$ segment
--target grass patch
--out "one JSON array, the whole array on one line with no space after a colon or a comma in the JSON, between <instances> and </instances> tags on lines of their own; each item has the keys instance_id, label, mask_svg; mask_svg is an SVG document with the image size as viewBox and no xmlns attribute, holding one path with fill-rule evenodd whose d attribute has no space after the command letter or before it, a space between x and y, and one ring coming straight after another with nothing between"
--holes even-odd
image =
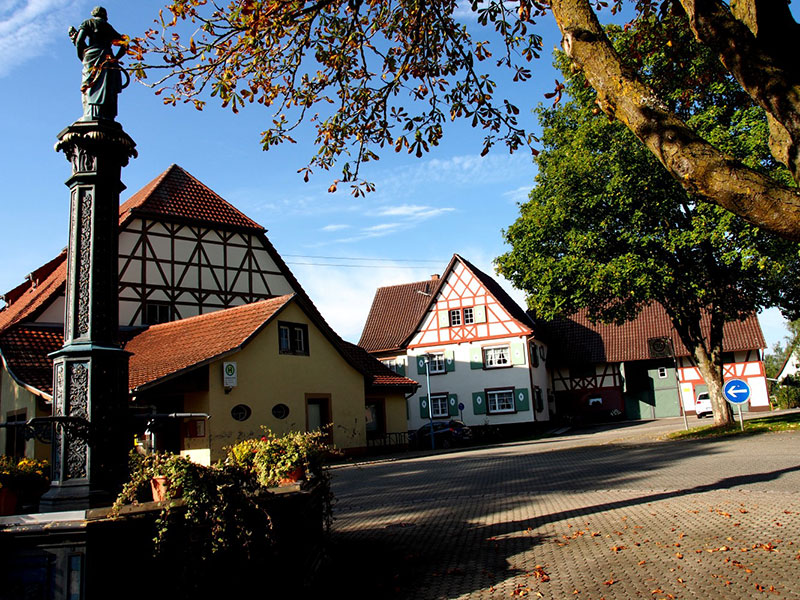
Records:
<instances>
[{"instance_id":1,"label":"grass patch","mask_svg":"<svg viewBox=\"0 0 800 600\"><path fill-rule=\"evenodd\" d=\"M740 427L737 416L734 424L728 426L720 427L709 425L692 428L687 431L679 431L668 434L665 439L693 439L715 437L725 437L739 435L750 435L771 432L800 430L800 411L751 419L745 419L743 432Z\"/></svg>"}]
</instances>

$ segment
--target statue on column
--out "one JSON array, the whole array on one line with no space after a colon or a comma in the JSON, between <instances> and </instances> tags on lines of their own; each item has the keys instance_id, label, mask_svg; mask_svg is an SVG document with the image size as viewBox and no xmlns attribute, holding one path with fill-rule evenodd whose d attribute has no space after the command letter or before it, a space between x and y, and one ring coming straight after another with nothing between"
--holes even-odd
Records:
<instances>
[{"instance_id":1,"label":"statue on column","mask_svg":"<svg viewBox=\"0 0 800 600\"><path fill-rule=\"evenodd\" d=\"M129 76L118 61L127 50L127 37L120 34L109 24L106 9L98 6L92 10L92 17L82 23L79 29L72 27L68 31L70 38L76 47L78 56L83 63L81 93L82 91L83 115L82 120L115 119L117 112L117 95L129 84ZM112 46L118 46L116 52Z\"/></svg>"}]
</instances>

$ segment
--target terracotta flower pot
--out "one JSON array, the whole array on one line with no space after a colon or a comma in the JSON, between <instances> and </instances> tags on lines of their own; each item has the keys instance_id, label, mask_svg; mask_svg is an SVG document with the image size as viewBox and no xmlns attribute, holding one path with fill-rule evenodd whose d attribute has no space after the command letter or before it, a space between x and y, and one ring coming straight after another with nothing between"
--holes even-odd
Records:
<instances>
[{"instance_id":1,"label":"terracotta flower pot","mask_svg":"<svg viewBox=\"0 0 800 600\"><path fill-rule=\"evenodd\" d=\"M18 497L17 492L5 486L0 489L0 516L14 515L16 509Z\"/></svg>"},{"instance_id":2,"label":"terracotta flower pot","mask_svg":"<svg viewBox=\"0 0 800 600\"><path fill-rule=\"evenodd\" d=\"M168 491L170 488L170 482L166 476L156 476L151 479L150 483L153 501L162 502L168 499ZM174 488L172 496L173 498L181 496L181 490L179 487L175 489Z\"/></svg>"},{"instance_id":3,"label":"terracotta flower pot","mask_svg":"<svg viewBox=\"0 0 800 600\"><path fill-rule=\"evenodd\" d=\"M279 485L290 485L296 483L301 480L305 479L305 469L301 466L297 466L284 477L280 480Z\"/></svg>"}]
</instances>

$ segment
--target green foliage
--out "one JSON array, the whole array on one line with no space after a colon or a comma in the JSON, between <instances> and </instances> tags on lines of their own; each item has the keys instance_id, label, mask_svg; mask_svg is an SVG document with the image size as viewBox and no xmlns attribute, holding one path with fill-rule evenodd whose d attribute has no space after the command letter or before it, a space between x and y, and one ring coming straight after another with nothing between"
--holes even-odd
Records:
<instances>
[{"instance_id":1,"label":"green foliage","mask_svg":"<svg viewBox=\"0 0 800 600\"><path fill-rule=\"evenodd\" d=\"M800 407L800 377L796 376L786 376L777 386L772 386L772 398L778 407L784 409Z\"/></svg>"},{"instance_id":2,"label":"green foliage","mask_svg":"<svg viewBox=\"0 0 800 600\"><path fill-rule=\"evenodd\" d=\"M158 476L167 479L167 497L156 523L155 554L161 553L172 544L180 543L180 538L172 535L174 531L185 531L188 526L194 533L191 551L203 560L220 552L248 557L261 554L272 544L270 518L267 507L272 493L269 488L278 485L295 466L304 467L307 478L322 487L325 515L330 525L332 497L324 460L335 452L324 441L324 434L320 431L308 433L293 432L279 437L265 429L266 435L259 439L245 440L230 448L226 460L212 466L202 466L184 457L167 453L155 453L143 456L133 451L131 455L130 476L112 508L111 516L120 516L124 506L152 500L151 481Z\"/></svg>"},{"instance_id":3,"label":"green foliage","mask_svg":"<svg viewBox=\"0 0 800 600\"><path fill-rule=\"evenodd\" d=\"M569 79L565 88L572 99L553 108L538 108L544 150L536 159L539 171L529 201L520 207L520 218L503 233L512 250L495 260L499 272L528 294L529 307L544 319L588 308L593 319L622 322L635 317L644 305L654 300L662 303L674 321L699 323L701 310L707 308L725 321L737 320L762 307L776 304L793 309L798 285L794 283L799 247L757 230L726 211L687 194L623 125L610 121L594 107L594 93L579 73L570 74L567 58L559 54L556 64ZM638 29L608 28L619 52L647 75L675 111L685 113L691 125L707 135L718 138L727 151L745 158L758 168L782 175L768 151L765 117L731 81L717 60L685 34L660 51L646 47ZM671 19L648 24L663 29L660 39L669 38ZM704 76L692 78L693 88L680 87L686 70Z\"/></svg>"},{"instance_id":4,"label":"green foliage","mask_svg":"<svg viewBox=\"0 0 800 600\"><path fill-rule=\"evenodd\" d=\"M243 469L254 474L259 484L268 487L278 485L296 469L301 469L307 477L315 478L323 475L323 461L333 453L333 449L326 443L326 432L319 430L312 432L290 432L282 436L277 436L267 428L262 427L264 434L261 438L242 441L229 448L225 464Z\"/></svg>"}]
</instances>

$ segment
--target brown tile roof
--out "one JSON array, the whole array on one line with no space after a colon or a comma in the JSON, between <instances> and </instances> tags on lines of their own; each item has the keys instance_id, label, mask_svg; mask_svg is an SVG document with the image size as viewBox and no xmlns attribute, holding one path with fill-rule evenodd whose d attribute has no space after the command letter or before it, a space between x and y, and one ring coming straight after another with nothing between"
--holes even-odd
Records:
<instances>
[{"instance_id":1,"label":"brown tile roof","mask_svg":"<svg viewBox=\"0 0 800 600\"><path fill-rule=\"evenodd\" d=\"M416 390L419 385L416 381L397 374L371 355L363 348L357 345L342 341L342 347L345 353L351 358L351 362L357 366L358 370L362 372L368 380L368 384L375 388L390 387L396 387L407 388L409 392Z\"/></svg>"},{"instance_id":2,"label":"brown tile roof","mask_svg":"<svg viewBox=\"0 0 800 600\"><path fill-rule=\"evenodd\" d=\"M530 316L516 303L494 279L457 254L455 254L439 280L429 280L379 288L376 293L359 342L367 351L374 353L404 349L409 337L414 333L448 275L458 261L462 262L509 313L524 326L534 329L534 323Z\"/></svg>"},{"instance_id":3,"label":"brown tile roof","mask_svg":"<svg viewBox=\"0 0 800 600\"><path fill-rule=\"evenodd\" d=\"M17 382L25 386L39 391L49 398L52 394L53 362L47 355L63 347L63 328L31 325L16 327L7 332L0 340L0 351L7 370Z\"/></svg>"},{"instance_id":4,"label":"brown tile roof","mask_svg":"<svg viewBox=\"0 0 800 600\"><path fill-rule=\"evenodd\" d=\"M120 207L120 221L121 225L129 219L138 216L165 217L169 219L179 219L221 226L263 231L263 227L245 215L179 166L173 164L168 169L138 191Z\"/></svg>"},{"instance_id":5,"label":"brown tile roof","mask_svg":"<svg viewBox=\"0 0 800 600\"><path fill-rule=\"evenodd\" d=\"M549 321L546 325L549 343L548 363L552 360L554 364L566 364L635 361L649 359L648 338L667 337L671 339L677 356L688 356L689 352L681 342L666 312L660 304L654 303L646 307L637 318L622 325L591 323L585 309L569 317ZM736 321L725 324L723 332L723 351L730 352L765 348L766 344L756 315L752 314L743 321ZM706 314L700 324L704 335L708 336L710 320Z\"/></svg>"},{"instance_id":6,"label":"brown tile roof","mask_svg":"<svg viewBox=\"0 0 800 600\"><path fill-rule=\"evenodd\" d=\"M125 346L125 350L132 353L130 360L129 388L133 390L145 385L150 385L165 378L208 363L225 355L239 350L256 334L289 302L293 299L295 295L286 295L254 303L153 326L133 337Z\"/></svg>"},{"instance_id":7,"label":"brown tile roof","mask_svg":"<svg viewBox=\"0 0 800 600\"><path fill-rule=\"evenodd\" d=\"M378 288L376 293L358 345L370 352L390 351L402 349L407 338L414 332L441 284L442 280L428 280Z\"/></svg>"}]
</instances>

